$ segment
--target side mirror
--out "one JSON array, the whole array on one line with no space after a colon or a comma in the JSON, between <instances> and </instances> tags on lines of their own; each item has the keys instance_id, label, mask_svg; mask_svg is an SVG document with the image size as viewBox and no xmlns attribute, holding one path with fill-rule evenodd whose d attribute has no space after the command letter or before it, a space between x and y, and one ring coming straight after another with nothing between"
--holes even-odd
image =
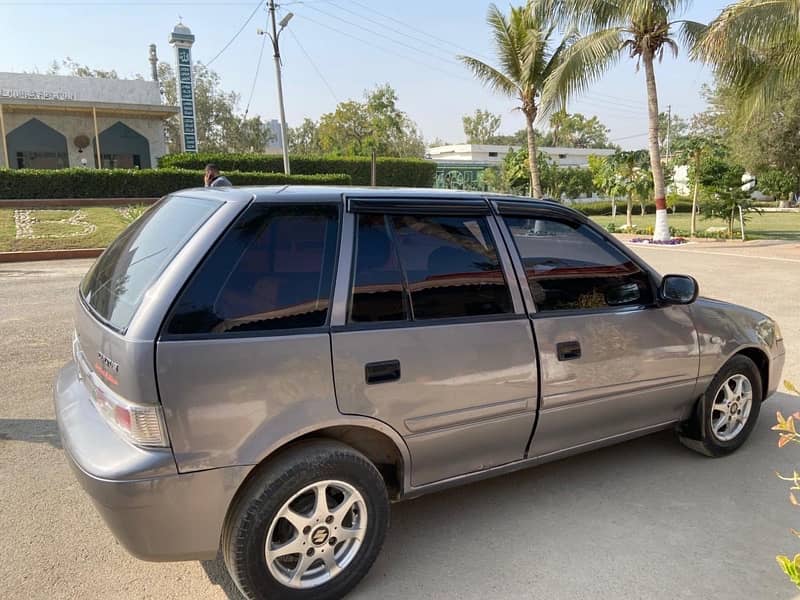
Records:
<instances>
[{"instance_id":1,"label":"side mirror","mask_svg":"<svg viewBox=\"0 0 800 600\"><path fill-rule=\"evenodd\" d=\"M696 300L699 292L699 287L698 283L693 277L685 275L665 275L662 280L659 292L659 296L662 301L672 304L690 304Z\"/></svg>"}]
</instances>

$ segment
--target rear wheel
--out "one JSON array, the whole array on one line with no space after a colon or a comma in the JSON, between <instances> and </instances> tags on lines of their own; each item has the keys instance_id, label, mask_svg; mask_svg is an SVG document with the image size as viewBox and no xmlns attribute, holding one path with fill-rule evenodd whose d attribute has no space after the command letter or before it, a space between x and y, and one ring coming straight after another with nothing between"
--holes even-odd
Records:
<instances>
[{"instance_id":1,"label":"rear wheel","mask_svg":"<svg viewBox=\"0 0 800 600\"><path fill-rule=\"evenodd\" d=\"M284 453L253 480L231 509L223 534L223 552L227 568L242 593L249 599L317 599L340 598L355 586L370 568L381 548L388 524L389 505L384 482L374 465L360 453L338 442L314 441L300 444Z\"/></svg>"},{"instance_id":2,"label":"rear wheel","mask_svg":"<svg viewBox=\"0 0 800 600\"><path fill-rule=\"evenodd\" d=\"M759 414L762 397L762 382L758 368L749 357L738 355L730 359L719 371L698 403L694 416L685 427L685 432L690 432L694 435L682 435L681 440L687 447L713 457L724 456L736 450L746 441L755 425Z\"/></svg>"}]
</instances>

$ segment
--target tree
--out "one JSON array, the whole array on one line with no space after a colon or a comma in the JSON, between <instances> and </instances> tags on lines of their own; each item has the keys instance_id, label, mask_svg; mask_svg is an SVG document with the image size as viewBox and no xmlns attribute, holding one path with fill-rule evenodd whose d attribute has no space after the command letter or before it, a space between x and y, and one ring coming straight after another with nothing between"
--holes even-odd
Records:
<instances>
[{"instance_id":1,"label":"tree","mask_svg":"<svg viewBox=\"0 0 800 600\"><path fill-rule=\"evenodd\" d=\"M267 123L258 116L248 118L238 113L239 95L233 92L227 92L222 89L219 74L198 61L193 68L196 130L199 150L206 152L261 152L274 137ZM173 68L169 63L159 62L158 67L159 78L167 104L174 106L178 104L176 80ZM180 121L176 116L167 121L166 128L168 147L172 153L180 150Z\"/></svg>"},{"instance_id":2,"label":"tree","mask_svg":"<svg viewBox=\"0 0 800 600\"><path fill-rule=\"evenodd\" d=\"M319 127L318 123L306 117L298 127L288 129L287 134L290 153L296 154L307 155L322 154L322 148L320 142Z\"/></svg>"},{"instance_id":3,"label":"tree","mask_svg":"<svg viewBox=\"0 0 800 600\"><path fill-rule=\"evenodd\" d=\"M495 145L518 146L523 146L527 144L527 129L521 129L510 135L496 135L491 138L490 139L489 143ZM536 139L537 147L539 144L541 139L541 135L538 131L534 130L534 135Z\"/></svg>"},{"instance_id":4,"label":"tree","mask_svg":"<svg viewBox=\"0 0 800 600\"><path fill-rule=\"evenodd\" d=\"M752 205L748 193L742 190L742 177L746 170L731 158L728 149L722 146L717 146L711 151L705 153L701 161L702 167L698 179L701 187L708 196L702 207L703 213L706 217L722 216L727 222L727 231L728 237L733 237L733 224L740 206L744 213L752 209Z\"/></svg>"},{"instance_id":5,"label":"tree","mask_svg":"<svg viewBox=\"0 0 800 600\"><path fill-rule=\"evenodd\" d=\"M397 108L397 93L390 85L386 84L364 93L364 102L352 100L339 103L333 112L322 115L319 124L319 143L324 152L343 155L369 155L374 149L379 155L400 157L409 156L422 157L424 152L424 142L415 123L403 112Z\"/></svg>"},{"instance_id":6,"label":"tree","mask_svg":"<svg viewBox=\"0 0 800 600\"><path fill-rule=\"evenodd\" d=\"M120 79L115 69L109 70L95 69L79 63L69 56L59 61L53 60L46 73L49 75L62 75L62 70L66 71L69 76L90 78L113 79ZM141 79L140 74L135 77Z\"/></svg>"},{"instance_id":7,"label":"tree","mask_svg":"<svg viewBox=\"0 0 800 600\"><path fill-rule=\"evenodd\" d=\"M472 116L468 115L462 116L463 128L467 144L488 144L493 139L501 125L501 116L492 113L487 110L476 109Z\"/></svg>"},{"instance_id":8,"label":"tree","mask_svg":"<svg viewBox=\"0 0 800 600\"><path fill-rule=\"evenodd\" d=\"M551 131L543 138L543 144L547 146L559 146L575 148L607 148L611 146L607 136L610 130L603 125L595 115L588 119L581 113L570 114L563 111L558 111L551 116L550 121Z\"/></svg>"},{"instance_id":9,"label":"tree","mask_svg":"<svg viewBox=\"0 0 800 600\"><path fill-rule=\"evenodd\" d=\"M763 172L758 178L758 189L765 194L769 195L776 199L788 199L797 189L798 183L797 178L784 171L772 169Z\"/></svg>"},{"instance_id":10,"label":"tree","mask_svg":"<svg viewBox=\"0 0 800 600\"><path fill-rule=\"evenodd\" d=\"M679 26L681 37L692 47L706 26L696 22L676 19L676 14L690 4L692 0L620 0L613 2L606 0L530 0L542 12L556 11L566 27L576 26L587 32L566 51L561 62L549 78L543 94L543 103L546 109L557 109L564 105L568 97L583 91L597 79L625 53L636 60L636 67L644 66L648 101L650 170L652 174L655 194L656 218L654 240L662 241L670 238L667 220L665 182L658 136L658 101L654 65L656 60L661 61L666 49L677 55L678 46L673 36L673 26Z\"/></svg>"},{"instance_id":11,"label":"tree","mask_svg":"<svg viewBox=\"0 0 800 600\"><path fill-rule=\"evenodd\" d=\"M715 20L711 22L695 49L694 54L713 65L715 73L721 82L732 87L739 101L737 115L746 120L768 110L770 105L787 89L797 85L800 75L800 19L800 0L740 0L725 8Z\"/></svg>"},{"instance_id":12,"label":"tree","mask_svg":"<svg viewBox=\"0 0 800 600\"><path fill-rule=\"evenodd\" d=\"M658 129L659 145L664 148L669 135L670 147L670 151L674 150L676 145L680 145L680 140L685 137L689 129L689 122L685 119L676 114L669 115L667 112L660 112L658 119Z\"/></svg>"},{"instance_id":13,"label":"tree","mask_svg":"<svg viewBox=\"0 0 800 600\"><path fill-rule=\"evenodd\" d=\"M537 162L540 168L541 184L545 197L557 200L578 198L582 195L591 195L594 190L591 172L587 169L575 167L560 167L548 156L540 151ZM497 177L492 176L491 181L504 184L507 189L499 189L494 191L513 191L523 194L530 182L528 149L524 147L506 154L502 168Z\"/></svg>"},{"instance_id":14,"label":"tree","mask_svg":"<svg viewBox=\"0 0 800 600\"><path fill-rule=\"evenodd\" d=\"M519 101L519 108L525 115L531 187L531 196L541 197L542 193L539 170L536 137L533 126L539 114L539 97L546 81L561 63L561 57L574 39L569 34L554 45L556 29L549 16L533 10L529 6L511 9L508 18L492 3L488 9L487 22L490 27L500 67L492 66L476 58L460 55L459 59L472 71L475 77L494 90Z\"/></svg>"},{"instance_id":15,"label":"tree","mask_svg":"<svg viewBox=\"0 0 800 600\"><path fill-rule=\"evenodd\" d=\"M652 179L648 169L648 157L644 151L619 151L608 157L589 156L589 169L595 186L613 198L622 197L626 199L626 229L632 229L632 209L634 200L643 203L648 197L652 189Z\"/></svg>"}]
</instances>

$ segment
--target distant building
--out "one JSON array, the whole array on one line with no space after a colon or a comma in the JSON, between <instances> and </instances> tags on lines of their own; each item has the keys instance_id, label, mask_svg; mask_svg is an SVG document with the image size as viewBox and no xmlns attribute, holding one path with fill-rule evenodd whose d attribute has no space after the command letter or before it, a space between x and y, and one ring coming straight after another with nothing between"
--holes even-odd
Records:
<instances>
[{"instance_id":1,"label":"distant building","mask_svg":"<svg viewBox=\"0 0 800 600\"><path fill-rule=\"evenodd\" d=\"M508 152L518 150L520 146L465 144L457 144L427 148L426 154L437 164L435 187L440 188L467 189L483 190L480 175L486 168L501 165ZM588 157L592 155L608 156L614 153L614 149L597 149L554 147L539 147L538 150L548 156L558 167L573 168L588 168Z\"/></svg>"},{"instance_id":2,"label":"distant building","mask_svg":"<svg viewBox=\"0 0 800 600\"><path fill-rule=\"evenodd\" d=\"M149 168L157 166L157 159L166 153L164 120L178 112L178 108L162 105L158 81L124 80L13 73L0 73L0 167L52 169L83 166L107 168Z\"/></svg>"},{"instance_id":3,"label":"distant building","mask_svg":"<svg viewBox=\"0 0 800 600\"><path fill-rule=\"evenodd\" d=\"M282 133L280 123L277 119L273 119L267 122L267 125L270 131L272 137L265 150L267 154L278 154L282 153Z\"/></svg>"}]
</instances>

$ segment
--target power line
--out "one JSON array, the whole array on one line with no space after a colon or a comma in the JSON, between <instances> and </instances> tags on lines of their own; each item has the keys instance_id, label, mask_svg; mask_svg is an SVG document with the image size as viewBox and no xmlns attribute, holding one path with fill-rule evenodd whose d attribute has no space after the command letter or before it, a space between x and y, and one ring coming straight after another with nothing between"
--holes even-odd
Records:
<instances>
[{"instance_id":1,"label":"power line","mask_svg":"<svg viewBox=\"0 0 800 600\"><path fill-rule=\"evenodd\" d=\"M363 8L386 19L394 22L408 29L422 34L436 41L458 49L471 54L473 50L459 45L440 37L436 36L416 27L410 25L400 20L372 8L356 0L350 0L350 2ZM486 58L478 55L479 58Z\"/></svg>"},{"instance_id":2,"label":"power line","mask_svg":"<svg viewBox=\"0 0 800 600\"><path fill-rule=\"evenodd\" d=\"M364 20L368 21L382 28L384 28L394 33L405 37L420 43L425 44L429 47L431 46L431 41L402 31L396 28L388 26L380 21L351 10L343 6L338 6L338 9L344 11ZM449 57L454 57L454 53L452 49L448 48L444 48L441 44L436 43L435 45L443 49L435 51L442 53Z\"/></svg>"},{"instance_id":3,"label":"power line","mask_svg":"<svg viewBox=\"0 0 800 600\"><path fill-rule=\"evenodd\" d=\"M255 72L245 111L244 112L244 119L246 119L254 94L262 60L266 40L268 36L266 34L262 34L262 42L258 58Z\"/></svg>"},{"instance_id":4,"label":"power line","mask_svg":"<svg viewBox=\"0 0 800 600\"><path fill-rule=\"evenodd\" d=\"M649 135L649 132L645 132L643 133L626 136L609 139L609 141L614 142L641 137Z\"/></svg>"},{"instance_id":5,"label":"power line","mask_svg":"<svg viewBox=\"0 0 800 600\"><path fill-rule=\"evenodd\" d=\"M355 27L380 38L384 40L422 54L429 57L431 52L392 38L381 32L369 28L340 17L333 13L328 12L314 6L309 5L308 8L353 27ZM445 59L440 59L455 65L461 66L461 64L449 58Z\"/></svg>"},{"instance_id":6,"label":"power line","mask_svg":"<svg viewBox=\"0 0 800 600\"><path fill-rule=\"evenodd\" d=\"M299 39L291 29L287 29L297 44L329 91L337 103L339 102L338 98L332 87L321 71L317 66L309 54L305 49L301 43Z\"/></svg>"},{"instance_id":7,"label":"power line","mask_svg":"<svg viewBox=\"0 0 800 600\"><path fill-rule=\"evenodd\" d=\"M258 0L257 4L249 16L242 25L239 29L234 35L212 59L206 63L207 67L211 65L219 56L227 50L230 46L238 37L253 18L258 10L263 4L263 0Z\"/></svg>"},{"instance_id":8,"label":"power line","mask_svg":"<svg viewBox=\"0 0 800 600\"><path fill-rule=\"evenodd\" d=\"M474 80L459 76L430 64L421 61L415 58L401 53L393 49L389 49L374 42L365 39L327 24L323 23L305 15L299 16L303 19L347 37L363 43L367 45L371 48L380 50L385 53L402 58L409 61L444 74L452 78L472 83Z\"/></svg>"}]
</instances>

